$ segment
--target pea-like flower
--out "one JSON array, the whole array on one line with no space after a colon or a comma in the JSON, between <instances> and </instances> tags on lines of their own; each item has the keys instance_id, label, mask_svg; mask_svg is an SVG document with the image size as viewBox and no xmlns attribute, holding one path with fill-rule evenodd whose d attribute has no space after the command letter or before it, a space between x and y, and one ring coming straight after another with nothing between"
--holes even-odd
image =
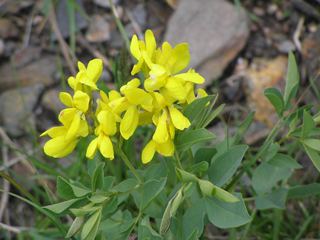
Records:
<instances>
[{"instance_id":1,"label":"pea-like flower","mask_svg":"<svg viewBox=\"0 0 320 240\"><path fill-rule=\"evenodd\" d=\"M87 68L82 62L78 61L78 67L79 71L75 77L72 76L68 78L68 83L71 88L75 91L79 90L87 92L91 90L97 90L98 88L96 84L102 73L103 68L103 64L101 59L94 59L88 62Z\"/></svg>"},{"instance_id":2,"label":"pea-like flower","mask_svg":"<svg viewBox=\"0 0 320 240\"><path fill-rule=\"evenodd\" d=\"M44 146L44 150L47 155L57 158L59 157L63 157L71 153L74 149L80 137L84 137L88 135L88 125L85 117L85 113L87 112L89 105L90 98L87 94L81 91L76 91L73 97L68 93L64 92L60 93L59 97L62 103L68 107L60 112L59 116L59 120L62 124L62 126L54 127L44 132L41 136L47 135L52 138Z\"/></svg>"}]
</instances>

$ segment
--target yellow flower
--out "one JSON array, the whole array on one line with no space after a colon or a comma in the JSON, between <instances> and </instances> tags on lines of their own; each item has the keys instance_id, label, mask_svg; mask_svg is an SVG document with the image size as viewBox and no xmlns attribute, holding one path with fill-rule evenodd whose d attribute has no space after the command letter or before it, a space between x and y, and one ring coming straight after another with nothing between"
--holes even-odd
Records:
<instances>
[{"instance_id":1,"label":"yellow flower","mask_svg":"<svg viewBox=\"0 0 320 240\"><path fill-rule=\"evenodd\" d=\"M142 70L146 77L144 84L145 89L150 92L155 91L159 91L167 97L171 98L173 102L177 100L183 103L188 102L188 95L191 86L193 92L193 84L201 84L204 82L204 78L192 69L185 73L179 73L187 67L190 61L189 47L187 43L182 43L177 45L173 48L168 42L163 42L161 49L159 48L155 50L156 46L152 32L148 30L145 37L146 43L138 40L137 36L133 36L131 43L131 51L134 57L138 60L137 64L133 67L132 74L134 74Z\"/></svg>"},{"instance_id":2,"label":"yellow flower","mask_svg":"<svg viewBox=\"0 0 320 240\"><path fill-rule=\"evenodd\" d=\"M69 126L68 128L65 136L66 140L69 140L76 137L78 133L81 126L82 125L87 125L85 114L88 110L89 106L90 98L87 94L81 91L76 91L73 97L73 99L70 94L69 94L65 92L61 92L59 96L60 100L64 104L68 107L60 112L59 117L59 121L65 125Z\"/></svg>"},{"instance_id":3,"label":"yellow flower","mask_svg":"<svg viewBox=\"0 0 320 240\"><path fill-rule=\"evenodd\" d=\"M145 33L145 41L138 40L137 36L133 35L130 46L130 50L132 54L137 60L138 62L134 66L131 72L132 75L134 75L140 71L141 70L143 70L145 74L149 74L148 73L147 65L145 63L145 59L144 55L153 60L156 47L156 41L152 31L148 29Z\"/></svg>"},{"instance_id":4,"label":"yellow flower","mask_svg":"<svg viewBox=\"0 0 320 240\"><path fill-rule=\"evenodd\" d=\"M84 91L92 90L96 90L98 89L96 85L96 83L100 77L102 73L103 67L103 63L101 59L94 59L90 61L89 62L87 68L83 63L79 61L78 63L78 67L79 71L76 76L77 77L69 77L68 82L69 86L75 91L79 90Z\"/></svg>"},{"instance_id":5,"label":"yellow flower","mask_svg":"<svg viewBox=\"0 0 320 240\"><path fill-rule=\"evenodd\" d=\"M120 123L120 132L123 138L127 140L132 136L136 129L139 123L140 110L145 110L151 112L153 107L152 105L153 99L151 95L145 91L139 88L140 83L139 79L135 78L127 83L127 84L121 87L120 91L124 96L129 106L126 111Z\"/></svg>"},{"instance_id":6,"label":"yellow flower","mask_svg":"<svg viewBox=\"0 0 320 240\"><path fill-rule=\"evenodd\" d=\"M97 149L100 149L99 150L104 157L109 159L112 160L114 159L114 153L113 146L111 141L110 136L113 136L117 131L116 120L114 114L109 111L103 110L98 114L97 119L100 125L96 128L95 132L96 136L90 143L87 149L86 156L87 158L91 159L93 158L95 154Z\"/></svg>"},{"instance_id":7,"label":"yellow flower","mask_svg":"<svg viewBox=\"0 0 320 240\"><path fill-rule=\"evenodd\" d=\"M169 138L166 142L162 143L158 143L153 140L149 141L149 142L144 148L142 152L142 163L146 164L150 162L154 156L155 152L157 152L162 155L168 157L173 155L174 153L174 144L172 140L170 139Z\"/></svg>"},{"instance_id":8,"label":"yellow flower","mask_svg":"<svg viewBox=\"0 0 320 240\"><path fill-rule=\"evenodd\" d=\"M59 116L59 120L62 124L62 126L54 127L44 132L41 136L49 135L52 139L47 142L44 146L44 152L48 155L56 158L63 157L71 153L74 149L79 139L79 137L83 137L87 136L89 131L87 122L85 118L85 113L88 111L90 99L88 95L81 91L76 91L73 97L68 93L64 92L60 93L59 97L62 103L68 107L60 112Z\"/></svg>"},{"instance_id":9,"label":"yellow flower","mask_svg":"<svg viewBox=\"0 0 320 240\"><path fill-rule=\"evenodd\" d=\"M59 158L64 157L68 155L73 151L77 144L80 136L83 137L88 135L88 126L86 122L81 121L80 124L77 134L74 138L66 138L66 135L70 127L71 121L64 121L66 119L61 119L63 120L66 125L51 128L40 135L41 137L47 135L52 138L52 139L46 142L44 146L44 151L47 155L55 158Z\"/></svg>"}]
</instances>

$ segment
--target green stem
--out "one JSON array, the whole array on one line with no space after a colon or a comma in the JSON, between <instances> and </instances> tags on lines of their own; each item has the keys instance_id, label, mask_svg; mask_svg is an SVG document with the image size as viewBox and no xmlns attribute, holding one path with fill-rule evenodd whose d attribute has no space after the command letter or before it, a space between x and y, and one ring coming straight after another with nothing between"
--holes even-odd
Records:
<instances>
[{"instance_id":1,"label":"green stem","mask_svg":"<svg viewBox=\"0 0 320 240\"><path fill-rule=\"evenodd\" d=\"M180 159L179 155L177 151L175 151L174 156L174 157L179 168L183 170L183 169Z\"/></svg>"},{"instance_id":2,"label":"green stem","mask_svg":"<svg viewBox=\"0 0 320 240\"><path fill-rule=\"evenodd\" d=\"M134 167L131 163L130 161L122 149L122 142L121 140L123 139L120 139L119 144L118 151L119 155L128 168L130 169L133 174L137 179L139 183L142 183L143 182L140 176Z\"/></svg>"},{"instance_id":3,"label":"green stem","mask_svg":"<svg viewBox=\"0 0 320 240\"><path fill-rule=\"evenodd\" d=\"M120 20L117 12L113 2L114 1L110 0L109 1L111 8L113 14L115 19L116 24L125 43L126 47L130 53L130 41L126 31L121 21Z\"/></svg>"}]
</instances>

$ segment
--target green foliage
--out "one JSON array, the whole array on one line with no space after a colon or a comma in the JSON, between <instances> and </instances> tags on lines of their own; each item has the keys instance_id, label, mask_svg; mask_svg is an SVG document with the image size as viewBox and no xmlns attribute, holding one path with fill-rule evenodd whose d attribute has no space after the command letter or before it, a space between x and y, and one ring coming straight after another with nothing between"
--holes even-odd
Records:
<instances>
[{"instance_id":1,"label":"green foliage","mask_svg":"<svg viewBox=\"0 0 320 240\"><path fill-rule=\"evenodd\" d=\"M279 229L289 228L282 220L288 200L320 198L320 183L303 183L291 178L295 171L302 168L299 162L303 153L309 157L316 168L320 171L320 143L319 114L313 115L309 106L297 107L291 105L297 93L299 81L296 63L293 54L289 54L289 59L287 80L284 95L274 88L266 89L265 94L277 112L279 120L261 145L250 146L244 143L243 138L253 121L254 113L249 113L232 135L228 135L223 139L219 139L206 127L223 112L224 104L214 108L217 98L216 94L197 99L182 109L183 114L190 119L191 125L188 129L176 132L174 157L155 157L151 163L144 165L137 162L135 149L131 146L135 141L140 142L140 136L149 136L149 132L143 130L139 136L134 136L127 144L119 143L116 149L123 161L116 156L113 162L107 161L99 154L91 161L85 162L84 150L88 144L88 139L84 139L78 147L78 161L72 162L71 167L55 170L41 162L35 161L42 170L57 177L56 186L57 200L53 205L49 197L44 200L48 206L40 207L30 194L8 175L0 174L11 182L28 199L12 194L36 208L43 215L43 219L50 219L43 228L54 228L57 232L44 239L69 238L86 240L93 239L127 239L134 235L141 239L154 239L185 240L206 239L204 231L206 225L210 223L216 227L224 229L237 240L241 234L243 239L259 228L260 232L269 230L262 229L270 220L273 228L272 233L273 237L290 239L303 235L305 230L314 218L301 203L306 225L298 229L290 229L291 235L283 237ZM121 57L113 64L118 87L128 80L122 71L120 67L126 65L125 57ZM29 234L42 240L42 233L36 231ZM74 219L66 231L66 217ZM270 233L269 235L253 236L262 239L269 239ZM113 142L120 136L114 136Z\"/></svg>"}]
</instances>

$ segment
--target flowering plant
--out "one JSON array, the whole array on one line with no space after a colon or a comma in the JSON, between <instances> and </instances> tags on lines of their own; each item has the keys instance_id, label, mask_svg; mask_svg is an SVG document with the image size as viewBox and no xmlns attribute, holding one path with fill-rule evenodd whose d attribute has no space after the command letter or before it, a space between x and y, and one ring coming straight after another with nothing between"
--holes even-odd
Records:
<instances>
[{"instance_id":1,"label":"flowering plant","mask_svg":"<svg viewBox=\"0 0 320 240\"><path fill-rule=\"evenodd\" d=\"M289 55L288 77L284 94L273 88L266 90L265 94L277 112L280 119L258 150L249 148L246 144L241 144L243 137L253 120L253 113L249 114L233 136L228 136L223 140L214 142L215 135L205 128L223 111L224 105L216 106L217 95L209 95L197 85L204 83L205 79L193 69L187 69L190 59L190 55L187 43L181 43L173 47L166 41L158 48L152 31L147 30L143 41L135 35L131 39L130 51L136 62L131 71L132 79L118 80L119 89L109 89L99 81L103 70L103 62L99 59L92 59L86 67L82 62L78 63L79 72L67 80L73 94L61 91L59 98L66 108L61 111L58 118L61 125L49 129L41 135L51 137L44 145L44 153L54 158L62 158L75 152L79 153L68 171L73 172L57 178L57 192L62 201L43 207L41 211L49 216L62 234L67 238L96 239L126 239L135 235L140 239L198 239L204 236L204 227L209 222L219 228L234 228L244 225L239 231L244 239L258 210L285 208L285 201L290 198L299 198L310 186L290 186L289 179L294 170L302 167L295 159L296 155L294 151L282 151L281 146L288 142L302 147L320 171L319 138L319 115L312 116L309 106L298 107L291 103L297 93L299 82L297 68L293 54ZM244 191L239 182L243 176L251 178L249 190ZM73 220L67 230L57 217L72 216ZM284 138L277 138L280 131L287 131ZM246 204L251 210L249 215Z\"/></svg>"}]
</instances>

